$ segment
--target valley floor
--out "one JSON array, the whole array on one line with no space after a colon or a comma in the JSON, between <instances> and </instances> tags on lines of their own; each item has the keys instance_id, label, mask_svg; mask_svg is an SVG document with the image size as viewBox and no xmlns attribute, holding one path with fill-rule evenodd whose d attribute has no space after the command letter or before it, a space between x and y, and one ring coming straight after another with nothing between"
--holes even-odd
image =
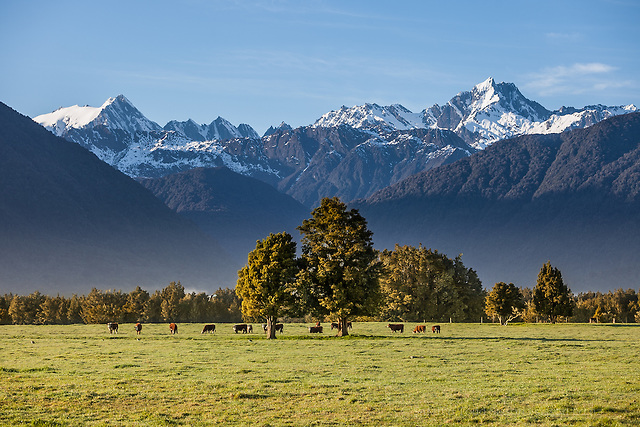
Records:
<instances>
[{"instance_id":1,"label":"valley floor","mask_svg":"<svg viewBox=\"0 0 640 427\"><path fill-rule=\"evenodd\" d=\"M355 323L351 336L337 339L325 324L325 334L309 335L305 324L286 324L276 340L266 340L263 334L234 334L229 324L218 324L214 334L201 334L202 324L179 324L179 334L171 336L167 324L145 324L139 337L130 324L120 325L119 335L109 335L104 325L38 326L0 326L0 425L263 425L377 425L409 426L424 425L638 425L640 421L640 362L640 324L515 324L504 327L493 324L442 324L442 334L411 334L415 324L406 324L404 334L390 332L385 323Z\"/></svg>"}]
</instances>

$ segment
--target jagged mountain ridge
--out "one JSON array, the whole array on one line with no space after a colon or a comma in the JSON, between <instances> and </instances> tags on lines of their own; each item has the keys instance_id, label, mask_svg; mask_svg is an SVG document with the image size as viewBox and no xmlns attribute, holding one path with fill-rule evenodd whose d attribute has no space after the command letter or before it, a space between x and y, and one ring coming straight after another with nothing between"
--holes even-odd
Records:
<instances>
[{"instance_id":1,"label":"jagged mountain ridge","mask_svg":"<svg viewBox=\"0 0 640 427\"><path fill-rule=\"evenodd\" d=\"M540 266L548 260L560 268L574 292L620 288L638 288L637 267L640 263L640 124L640 112L607 119L589 128L548 135L526 135L496 143L484 150L450 165L417 174L354 204L368 220L379 248L392 248L394 244L421 244L452 254L464 253L465 262L477 269L486 288L498 281L512 282L520 286L534 286Z\"/></svg>"},{"instance_id":2,"label":"jagged mountain ridge","mask_svg":"<svg viewBox=\"0 0 640 427\"><path fill-rule=\"evenodd\" d=\"M247 124L236 127L219 117L209 125L199 125L191 120L185 122L171 121L163 128L147 119L122 96L113 98L98 109L90 107L70 107L34 119L60 136L80 144L108 163L132 177L157 177L199 167L227 167L236 172L266 181L309 207L315 207L323 196L338 196L347 201L367 196L412 174L449 163L484 148L497 140L522 134L541 133L557 133L576 127L585 127L611 116L636 110L635 106L617 107L594 106L581 109L565 108L553 113L523 96L512 83L497 83L491 78L467 92L461 92L444 106L436 105L419 113L413 113L398 104L386 107L375 104L346 108L325 114L312 125L294 129L284 123L276 128L271 127L261 139ZM104 117L98 121L96 110ZM129 121L120 119L127 115L131 117Z\"/></svg>"},{"instance_id":3,"label":"jagged mountain ridge","mask_svg":"<svg viewBox=\"0 0 640 427\"><path fill-rule=\"evenodd\" d=\"M379 132L420 128L438 128L451 130L476 149L483 149L496 141L525 134L537 134L558 133L575 128L587 127L612 116L637 111L634 105L608 107L603 105L587 106L583 108L564 107L556 111L549 111L538 103L527 99L513 83L496 83L493 78L489 78L469 91L460 92L442 107L437 104L418 113L414 113L400 105L386 107L370 104L348 108L344 106L338 110L327 113L315 122L313 126L336 126L345 124L358 128Z\"/></svg>"}]
</instances>

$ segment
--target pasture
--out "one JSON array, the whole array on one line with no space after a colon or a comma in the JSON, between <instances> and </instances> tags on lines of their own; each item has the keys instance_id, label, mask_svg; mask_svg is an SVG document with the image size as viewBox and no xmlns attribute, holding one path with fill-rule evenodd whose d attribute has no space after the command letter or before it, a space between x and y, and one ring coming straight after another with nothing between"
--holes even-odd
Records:
<instances>
[{"instance_id":1,"label":"pasture","mask_svg":"<svg viewBox=\"0 0 640 427\"><path fill-rule=\"evenodd\" d=\"M67 425L171 425L322 426L337 425L415 426L442 425L634 425L640 424L640 325L515 324L504 327L493 324L442 324L442 334L423 333L411 334L415 324L407 323L403 334L390 332L385 323L355 323L351 336L337 339L326 323L324 333L309 335L305 324L286 324L276 340L266 340L259 324L254 324L254 334L233 334L230 324L217 324L215 334L201 334L202 324L179 324L179 334L169 335L169 324L145 324L139 337L131 324L121 324L117 335L110 335L105 325L37 326L0 326L0 425Z\"/></svg>"}]
</instances>

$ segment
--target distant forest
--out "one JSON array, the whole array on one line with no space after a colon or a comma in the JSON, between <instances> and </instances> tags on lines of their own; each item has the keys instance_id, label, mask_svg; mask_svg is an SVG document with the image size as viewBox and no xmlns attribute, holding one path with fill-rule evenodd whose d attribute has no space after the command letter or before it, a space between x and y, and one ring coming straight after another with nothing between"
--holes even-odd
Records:
<instances>
[{"instance_id":1,"label":"distant forest","mask_svg":"<svg viewBox=\"0 0 640 427\"><path fill-rule=\"evenodd\" d=\"M218 289L212 296L205 293L186 293L180 282L173 282L163 289L151 293L138 287L129 293L113 290L103 291L94 288L88 295L66 297L41 295L39 291L23 296L8 294L0 296L0 324L95 324L111 322L144 322L148 323L177 322L211 323L218 322L263 321L259 319L243 319L240 300L233 289ZM599 322L640 323L640 312L637 293L634 289L625 290L620 289L609 293L591 292L571 296L574 304L573 315L558 320L579 323L595 318ZM451 304L429 318L417 320L414 313L401 313L390 309L391 304L383 304L379 313L376 317L357 319L363 321L436 321L481 322L481 317L486 321L497 321L484 313L484 299L486 295L485 291L469 303L476 308L470 311L474 317L459 317L459 303ZM537 322L542 320L533 307L533 290L521 287L525 307L516 321ZM321 319L302 318L298 319L283 319L287 321L330 321L334 319Z\"/></svg>"}]
</instances>

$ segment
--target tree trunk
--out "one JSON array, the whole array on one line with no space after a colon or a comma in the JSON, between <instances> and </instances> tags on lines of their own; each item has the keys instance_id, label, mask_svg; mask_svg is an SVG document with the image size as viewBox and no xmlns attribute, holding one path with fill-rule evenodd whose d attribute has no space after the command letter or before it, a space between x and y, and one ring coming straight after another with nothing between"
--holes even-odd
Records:
<instances>
[{"instance_id":1,"label":"tree trunk","mask_svg":"<svg viewBox=\"0 0 640 427\"><path fill-rule=\"evenodd\" d=\"M276 339L275 320L272 316L268 316L266 320L267 320L267 339Z\"/></svg>"},{"instance_id":2,"label":"tree trunk","mask_svg":"<svg viewBox=\"0 0 640 427\"><path fill-rule=\"evenodd\" d=\"M338 335L336 335L340 337L349 335L347 325L348 319L346 318L340 318L338 322L339 326Z\"/></svg>"}]
</instances>

